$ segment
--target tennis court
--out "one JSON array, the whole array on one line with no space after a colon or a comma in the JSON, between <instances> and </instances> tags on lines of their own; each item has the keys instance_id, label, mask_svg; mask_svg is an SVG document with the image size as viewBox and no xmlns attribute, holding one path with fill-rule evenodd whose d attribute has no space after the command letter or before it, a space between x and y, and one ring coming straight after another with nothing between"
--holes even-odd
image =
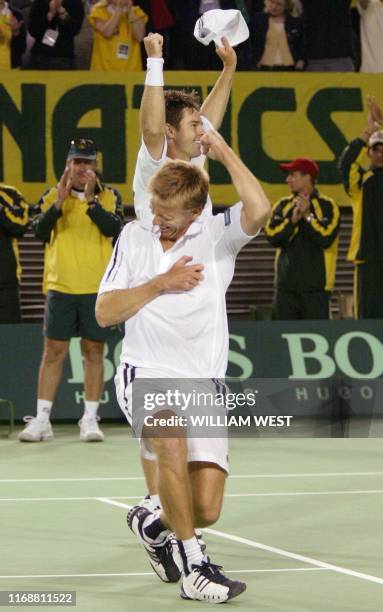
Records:
<instances>
[{"instance_id":1,"label":"tennis court","mask_svg":"<svg viewBox=\"0 0 383 612\"><path fill-rule=\"evenodd\" d=\"M215 562L223 564L227 575L247 581L247 592L226 605L241 610L308 612L379 611L383 610L383 451L380 439L247 439L231 440L231 477L228 482L223 513L218 523L205 531L209 554ZM136 440L131 439L128 428L115 425L103 426L107 440L102 444L79 443L77 425L55 426L55 440L47 443L21 445L15 437L1 440L0 511L1 539L0 590L77 591L77 610L92 611L206 610L206 604L182 601L179 597L179 585L162 584L151 571L144 551L125 523L127 509L145 494Z\"/></svg>"}]
</instances>

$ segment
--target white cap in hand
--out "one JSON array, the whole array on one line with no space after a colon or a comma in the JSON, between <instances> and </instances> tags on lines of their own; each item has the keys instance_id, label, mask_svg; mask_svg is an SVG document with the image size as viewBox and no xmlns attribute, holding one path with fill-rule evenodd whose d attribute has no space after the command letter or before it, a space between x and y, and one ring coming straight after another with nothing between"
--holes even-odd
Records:
<instances>
[{"instance_id":1,"label":"white cap in hand","mask_svg":"<svg viewBox=\"0 0 383 612\"><path fill-rule=\"evenodd\" d=\"M198 41L207 46L212 40L218 46L222 46L221 38L226 37L230 45L233 47L248 39L249 37L249 30L245 20L241 12L233 9L225 10L214 9L206 12L196 21L194 32L194 36Z\"/></svg>"}]
</instances>

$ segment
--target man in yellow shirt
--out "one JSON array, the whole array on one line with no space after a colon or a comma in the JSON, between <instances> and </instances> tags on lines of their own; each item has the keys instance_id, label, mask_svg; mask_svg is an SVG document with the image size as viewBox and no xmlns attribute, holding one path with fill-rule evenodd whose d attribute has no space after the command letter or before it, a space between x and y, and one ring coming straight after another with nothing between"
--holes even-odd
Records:
<instances>
[{"instance_id":1,"label":"man in yellow shirt","mask_svg":"<svg viewBox=\"0 0 383 612\"><path fill-rule=\"evenodd\" d=\"M80 335L84 366L85 410L80 423L80 438L84 441L102 441L104 437L97 423L97 412L103 385L103 354L106 332L97 325L94 311L98 288L112 252L112 242L119 234L122 216L120 193L100 182L97 172L97 152L92 140L80 139L71 143L65 170L57 186L50 189L41 197L38 205L40 213L33 222L33 228L37 237L45 243L44 290L47 294L44 322L44 349L40 368L38 384L37 417L28 419L27 427L18 435L21 441L37 442L54 437L49 417L62 373L63 364L68 352L70 339Z\"/></svg>"},{"instance_id":2,"label":"man in yellow shirt","mask_svg":"<svg viewBox=\"0 0 383 612\"><path fill-rule=\"evenodd\" d=\"M148 18L141 8L133 5L132 0L100 0L92 9L89 16L89 20L94 31L94 37L90 70L138 71L142 70L140 43L145 35L145 24Z\"/></svg>"}]
</instances>

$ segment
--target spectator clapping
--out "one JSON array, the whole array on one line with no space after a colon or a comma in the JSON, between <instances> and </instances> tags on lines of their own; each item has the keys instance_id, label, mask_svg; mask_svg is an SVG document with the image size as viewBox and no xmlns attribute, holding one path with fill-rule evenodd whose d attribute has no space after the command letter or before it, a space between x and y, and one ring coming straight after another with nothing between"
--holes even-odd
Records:
<instances>
[{"instance_id":1,"label":"spectator clapping","mask_svg":"<svg viewBox=\"0 0 383 612\"><path fill-rule=\"evenodd\" d=\"M137 71L142 69L140 43L145 35L145 24L148 18L139 6L135 6L131 0L101 0L91 9L89 20L94 32L94 37L91 61L91 70Z\"/></svg>"}]
</instances>

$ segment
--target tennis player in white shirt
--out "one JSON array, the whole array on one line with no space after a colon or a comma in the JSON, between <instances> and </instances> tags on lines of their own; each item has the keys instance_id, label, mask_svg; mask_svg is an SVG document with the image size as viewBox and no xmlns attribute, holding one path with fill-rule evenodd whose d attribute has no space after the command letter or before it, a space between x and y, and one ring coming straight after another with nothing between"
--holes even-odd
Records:
<instances>
[{"instance_id":1,"label":"tennis player in white shirt","mask_svg":"<svg viewBox=\"0 0 383 612\"><path fill-rule=\"evenodd\" d=\"M133 184L135 213L138 218L151 214L148 189L149 181L157 170L169 159L189 160L203 168L206 157L201 151L201 135L213 128L219 130L227 107L237 60L235 51L223 37L221 47L216 47L216 51L223 63L223 69L214 87L201 106L195 93L173 90L164 92L163 63L163 37L156 33L147 36L144 40L145 48L148 56L146 81L140 108L140 128L142 136L142 143L138 154ZM209 195L204 214L212 214L212 208Z\"/></svg>"},{"instance_id":2,"label":"tennis player in white shirt","mask_svg":"<svg viewBox=\"0 0 383 612\"><path fill-rule=\"evenodd\" d=\"M157 170L169 159L178 159L192 162L203 168L206 158L201 149L201 135L212 129L219 129L227 107L237 62L235 50L230 46L226 39L222 39L222 45L215 50L222 61L223 68L214 87L201 106L198 98L195 93L177 90L164 91L163 60L163 37L159 34L149 34L144 40L147 57L147 73L145 86L140 108L140 129L142 136L142 143L138 154L133 184L135 213L140 220L146 217L153 219L150 207L149 182ZM158 492L155 456L144 447L141 451L141 461L146 480L148 494L145 499L145 504L152 510L161 506ZM212 215L212 204L209 194L202 215ZM205 546L199 531L197 531L201 544Z\"/></svg>"},{"instance_id":3,"label":"tennis player in white shirt","mask_svg":"<svg viewBox=\"0 0 383 612\"><path fill-rule=\"evenodd\" d=\"M123 229L100 287L96 308L96 319L101 326L110 326L125 321L125 336L116 381L117 395L121 408L132 422L131 388L137 378L219 378L225 376L228 356L228 330L225 300L225 294L233 276L236 256L242 247L254 237L270 215L270 204L259 182L217 132L213 130L201 136L201 142L210 157L222 163L229 173L240 201L223 214L203 216L208 190L208 176L199 166L183 161L169 161L154 175L149 187L153 220L143 219L130 223ZM152 567L163 580L175 582L182 576L181 597L208 602L224 602L242 593L247 586L242 582L229 579L203 553L194 532L195 527L203 527L214 523L220 514L227 471L227 442L220 439L150 437L144 434L143 443L157 456L159 493L164 510L159 515L140 505L133 507L128 516L128 524L141 541L149 555ZM182 562L175 556L169 530L176 534Z\"/></svg>"}]
</instances>

